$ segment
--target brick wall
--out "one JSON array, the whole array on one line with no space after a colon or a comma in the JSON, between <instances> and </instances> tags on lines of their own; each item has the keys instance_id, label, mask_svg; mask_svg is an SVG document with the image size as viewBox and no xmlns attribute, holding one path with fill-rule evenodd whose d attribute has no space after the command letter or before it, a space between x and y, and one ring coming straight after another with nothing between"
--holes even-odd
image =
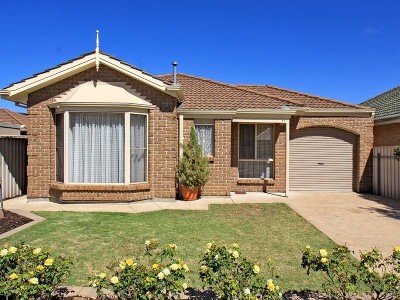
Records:
<instances>
[{"instance_id":1,"label":"brick wall","mask_svg":"<svg viewBox=\"0 0 400 300\"><path fill-rule=\"evenodd\" d=\"M400 145L400 122L396 123L384 125L380 125L375 123L374 130L374 146L378 147L379 146L395 146Z\"/></svg>"},{"instance_id":2,"label":"brick wall","mask_svg":"<svg viewBox=\"0 0 400 300\"><path fill-rule=\"evenodd\" d=\"M176 99L168 95L105 66L101 65L99 72L92 68L48 86L28 95L28 112L31 125L29 132L28 143L28 198L44 198L55 197L61 200L78 200L131 201L156 197L175 197L175 176L174 167L177 161L178 145L178 124L176 116ZM87 188L71 190L66 190L62 186L55 184L55 135L54 112L47 106L56 101L58 97L80 83L78 82L96 80L110 82L125 82L140 94L142 98L157 106L155 109L149 112L149 126L148 130L149 136L149 167L148 174L149 182L145 189L127 191L127 190L110 189L103 186L90 185L97 191L95 192Z\"/></svg>"},{"instance_id":3,"label":"brick wall","mask_svg":"<svg viewBox=\"0 0 400 300\"><path fill-rule=\"evenodd\" d=\"M291 131L309 127L335 127L352 133L357 135L357 141L354 166L354 187L357 192L372 192L372 158L373 136L373 118L337 117L294 117L291 121Z\"/></svg>"}]
</instances>

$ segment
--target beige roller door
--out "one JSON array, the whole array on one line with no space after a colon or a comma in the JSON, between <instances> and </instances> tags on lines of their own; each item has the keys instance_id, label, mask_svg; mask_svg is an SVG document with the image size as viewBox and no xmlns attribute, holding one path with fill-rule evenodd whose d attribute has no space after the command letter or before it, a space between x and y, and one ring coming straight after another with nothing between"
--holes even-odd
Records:
<instances>
[{"instance_id":1,"label":"beige roller door","mask_svg":"<svg viewBox=\"0 0 400 300\"><path fill-rule=\"evenodd\" d=\"M290 190L295 191L352 191L353 181L353 154L355 150L356 140L356 136L348 132L338 129L332 128L316 127L310 128L302 129L292 133L290 143Z\"/></svg>"}]
</instances>

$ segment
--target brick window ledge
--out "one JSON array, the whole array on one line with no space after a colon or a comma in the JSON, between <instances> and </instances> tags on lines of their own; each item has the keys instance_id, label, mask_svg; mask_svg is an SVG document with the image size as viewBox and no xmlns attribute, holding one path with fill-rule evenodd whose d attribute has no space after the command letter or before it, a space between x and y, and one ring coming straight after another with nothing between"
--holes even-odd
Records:
<instances>
[{"instance_id":1,"label":"brick window ledge","mask_svg":"<svg viewBox=\"0 0 400 300\"><path fill-rule=\"evenodd\" d=\"M118 185L96 184L74 184L54 183L49 187L53 190L62 191L71 191L94 192L127 192L142 191L146 191L150 190L150 183L141 183L125 185Z\"/></svg>"},{"instance_id":2,"label":"brick window ledge","mask_svg":"<svg viewBox=\"0 0 400 300\"><path fill-rule=\"evenodd\" d=\"M266 179L262 179L254 178L256 179L250 178L242 178L237 180L237 184L248 185L265 185L263 184L269 185L273 185L275 184L275 180L271 178Z\"/></svg>"}]
</instances>

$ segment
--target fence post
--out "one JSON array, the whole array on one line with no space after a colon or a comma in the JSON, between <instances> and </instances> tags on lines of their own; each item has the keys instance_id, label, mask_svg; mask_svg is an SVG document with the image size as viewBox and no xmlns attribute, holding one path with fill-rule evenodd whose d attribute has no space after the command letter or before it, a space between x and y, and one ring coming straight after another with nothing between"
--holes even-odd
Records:
<instances>
[{"instance_id":1,"label":"fence post","mask_svg":"<svg viewBox=\"0 0 400 300\"><path fill-rule=\"evenodd\" d=\"M377 195L380 195L380 191L381 177L381 155L379 151L377 154Z\"/></svg>"}]
</instances>

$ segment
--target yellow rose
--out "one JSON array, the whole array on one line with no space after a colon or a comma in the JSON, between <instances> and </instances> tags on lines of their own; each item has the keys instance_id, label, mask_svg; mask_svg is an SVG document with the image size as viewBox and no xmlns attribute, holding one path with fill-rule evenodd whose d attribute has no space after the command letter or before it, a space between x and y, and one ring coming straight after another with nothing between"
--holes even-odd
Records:
<instances>
[{"instance_id":1,"label":"yellow rose","mask_svg":"<svg viewBox=\"0 0 400 300\"><path fill-rule=\"evenodd\" d=\"M254 265L253 267L253 271L256 275L257 274L260 272L260 267L258 265Z\"/></svg>"},{"instance_id":2,"label":"yellow rose","mask_svg":"<svg viewBox=\"0 0 400 300\"><path fill-rule=\"evenodd\" d=\"M395 253L400 252L400 246L396 246L393 248L393 252L397 252Z\"/></svg>"},{"instance_id":3,"label":"yellow rose","mask_svg":"<svg viewBox=\"0 0 400 300\"><path fill-rule=\"evenodd\" d=\"M178 270L179 267L178 264L172 264L170 267L171 269L175 271Z\"/></svg>"},{"instance_id":4,"label":"yellow rose","mask_svg":"<svg viewBox=\"0 0 400 300\"><path fill-rule=\"evenodd\" d=\"M183 283L182 286L184 290L186 290L188 286L187 283Z\"/></svg>"},{"instance_id":5,"label":"yellow rose","mask_svg":"<svg viewBox=\"0 0 400 300\"><path fill-rule=\"evenodd\" d=\"M159 274L157 275L160 280L164 279L165 278L165 274L163 272L159 272L161 273L157 273Z\"/></svg>"},{"instance_id":6,"label":"yellow rose","mask_svg":"<svg viewBox=\"0 0 400 300\"><path fill-rule=\"evenodd\" d=\"M18 275L15 273L13 273L8 277L13 280L18 278Z\"/></svg>"},{"instance_id":7,"label":"yellow rose","mask_svg":"<svg viewBox=\"0 0 400 300\"><path fill-rule=\"evenodd\" d=\"M177 245L175 244L169 244L169 248L173 250L176 250L177 249Z\"/></svg>"},{"instance_id":8,"label":"yellow rose","mask_svg":"<svg viewBox=\"0 0 400 300\"><path fill-rule=\"evenodd\" d=\"M0 252L0 256L6 256L8 254L8 250L6 249L2 249Z\"/></svg>"},{"instance_id":9,"label":"yellow rose","mask_svg":"<svg viewBox=\"0 0 400 300\"><path fill-rule=\"evenodd\" d=\"M322 257L321 260L322 263L325 263L329 260L325 257Z\"/></svg>"},{"instance_id":10,"label":"yellow rose","mask_svg":"<svg viewBox=\"0 0 400 300\"><path fill-rule=\"evenodd\" d=\"M35 273L33 271L29 271L28 273L29 275L33 275Z\"/></svg>"},{"instance_id":11,"label":"yellow rose","mask_svg":"<svg viewBox=\"0 0 400 300\"><path fill-rule=\"evenodd\" d=\"M30 279L29 278L29 283L35 285L39 284L38 283L38 278L34 277Z\"/></svg>"},{"instance_id":12,"label":"yellow rose","mask_svg":"<svg viewBox=\"0 0 400 300\"><path fill-rule=\"evenodd\" d=\"M154 271L155 270L158 270L159 266L157 263L154 263L152 267Z\"/></svg>"},{"instance_id":13,"label":"yellow rose","mask_svg":"<svg viewBox=\"0 0 400 300\"><path fill-rule=\"evenodd\" d=\"M167 268L166 268L162 271L165 275L166 276L170 275L170 270Z\"/></svg>"},{"instance_id":14,"label":"yellow rose","mask_svg":"<svg viewBox=\"0 0 400 300\"><path fill-rule=\"evenodd\" d=\"M320 252L321 257L325 257L329 254L328 253L325 249L321 249Z\"/></svg>"},{"instance_id":15,"label":"yellow rose","mask_svg":"<svg viewBox=\"0 0 400 300\"><path fill-rule=\"evenodd\" d=\"M134 262L132 259L126 259L125 263L126 261L126 265L131 266L135 263Z\"/></svg>"},{"instance_id":16,"label":"yellow rose","mask_svg":"<svg viewBox=\"0 0 400 300\"><path fill-rule=\"evenodd\" d=\"M200 267L201 272L205 273L206 272L208 271L208 267L203 265Z\"/></svg>"},{"instance_id":17,"label":"yellow rose","mask_svg":"<svg viewBox=\"0 0 400 300\"><path fill-rule=\"evenodd\" d=\"M249 288L245 288L244 290L244 294L246 295L250 295L251 292Z\"/></svg>"},{"instance_id":18,"label":"yellow rose","mask_svg":"<svg viewBox=\"0 0 400 300\"><path fill-rule=\"evenodd\" d=\"M211 249L212 245L213 247L213 242L209 242L208 244L207 242L207 249Z\"/></svg>"},{"instance_id":19,"label":"yellow rose","mask_svg":"<svg viewBox=\"0 0 400 300\"><path fill-rule=\"evenodd\" d=\"M234 243L233 242L232 247L238 249L236 248L240 248L239 247L238 243Z\"/></svg>"},{"instance_id":20,"label":"yellow rose","mask_svg":"<svg viewBox=\"0 0 400 300\"><path fill-rule=\"evenodd\" d=\"M235 259L239 257L239 255L238 250L237 252L236 250L232 252L232 255Z\"/></svg>"},{"instance_id":21,"label":"yellow rose","mask_svg":"<svg viewBox=\"0 0 400 300\"><path fill-rule=\"evenodd\" d=\"M124 261L120 261L119 266L121 269L125 269L126 265L126 262Z\"/></svg>"},{"instance_id":22,"label":"yellow rose","mask_svg":"<svg viewBox=\"0 0 400 300\"><path fill-rule=\"evenodd\" d=\"M38 265L36 268L36 270L41 271L45 270L44 269L44 266L42 265Z\"/></svg>"},{"instance_id":23,"label":"yellow rose","mask_svg":"<svg viewBox=\"0 0 400 300\"><path fill-rule=\"evenodd\" d=\"M117 276L112 276L114 277L111 277L110 281L111 283L116 284L120 281L119 280Z\"/></svg>"},{"instance_id":24,"label":"yellow rose","mask_svg":"<svg viewBox=\"0 0 400 300\"><path fill-rule=\"evenodd\" d=\"M99 276L99 278L103 279L106 278L107 274L106 276L106 273L100 273Z\"/></svg>"},{"instance_id":25,"label":"yellow rose","mask_svg":"<svg viewBox=\"0 0 400 300\"><path fill-rule=\"evenodd\" d=\"M150 240L146 240L145 243L146 246L149 246L151 244Z\"/></svg>"},{"instance_id":26,"label":"yellow rose","mask_svg":"<svg viewBox=\"0 0 400 300\"><path fill-rule=\"evenodd\" d=\"M186 265L188 264L183 264L182 268L183 268L185 272L188 272L189 270L188 266Z\"/></svg>"},{"instance_id":27,"label":"yellow rose","mask_svg":"<svg viewBox=\"0 0 400 300\"><path fill-rule=\"evenodd\" d=\"M16 253L17 249L16 247L10 247L9 250L10 253Z\"/></svg>"},{"instance_id":28,"label":"yellow rose","mask_svg":"<svg viewBox=\"0 0 400 300\"><path fill-rule=\"evenodd\" d=\"M267 282L267 287L270 292L274 292L275 290L275 285L272 280L273 279L269 279Z\"/></svg>"},{"instance_id":29,"label":"yellow rose","mask_svg":"<svg viewBox=\"0 0 400 300\"><path fill-rule=\"evenodd\" d=\"M151 282L151 278L150 277L146 277L145 281L149 283Z\"/></svg>"},{"instance_id":30,"label":"yellow rose","mask_svg":"<svg viewBox=\"0 0 400 300\"><path fill-rule=\"evenodd\" d=\"M53 265L54 260L55 259L49 258L45 260L44 264L45 266L49 266Z\"/></svg>"},{"instance_id":31,"label":"yellow rose","mask_svg":"<svg viewBox=\"0 0 400 300\"><path fill-rule=\"evenodd\" d=\"M40 254L41 250L41 248L36 248L33 250L33 254L36 255Z\"/></svg>"}]
</instances>

